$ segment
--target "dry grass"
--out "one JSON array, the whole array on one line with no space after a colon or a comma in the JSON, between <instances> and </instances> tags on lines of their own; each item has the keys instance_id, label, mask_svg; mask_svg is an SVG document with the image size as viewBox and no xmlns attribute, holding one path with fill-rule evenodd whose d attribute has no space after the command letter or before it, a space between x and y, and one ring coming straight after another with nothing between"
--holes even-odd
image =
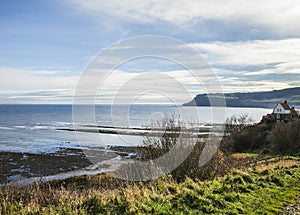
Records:
<instances>
[{"instance_id":1,"label":"dry grass","mask_svg":"<svg viewBox=\"0 0 300 215\"><path fill-rule=\"evenodd\" d=\"M170 175L155 181L130 183L116 179L104 174L97 176L84 176L71 178L63 181L57 181L46 183L38 183L26 186L6 186L0 188L0 199L1 205L0 214L152 214L162 214L193 213L232 214L244 214L250 211L260 213L278 213L286 205L292 203L293 198L300 194L300 183L296 184L300 179L299 159L290 157L272 158L267 159L256 156L256 162L249 164L248 155L234 155L231 159L235 162L244 162L248 164L246 172L243 168L235 168L225 176L203 181L187 178L181 183L176 182Z\"/></svg>"},{"instance_id":2,"label":"dry grass","mask_svg":"<svg viewBox=\"0 0 300 215\"><path fill-rule=\"evenodd\" d=\"M262 162L260 165L256 165L256 169L259 171L263 171L276 168L290 168L298 164L299 162L297 160L291 159L278 158L276 159L271 159L266 162Z\"/></svg>"}]
</instances>

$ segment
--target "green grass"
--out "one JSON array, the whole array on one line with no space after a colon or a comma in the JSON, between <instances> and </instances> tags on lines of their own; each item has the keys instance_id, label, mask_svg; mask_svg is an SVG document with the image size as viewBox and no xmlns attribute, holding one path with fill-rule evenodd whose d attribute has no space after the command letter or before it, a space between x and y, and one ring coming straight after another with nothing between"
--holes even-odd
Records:
<instances>
[{"instance_id":1,"label":"green grass","mask_svg":"<svg viewBox=\"0 0 300 215\"><path fill-rule=\"evenodd\" d=\"M300 160L292 157L287 157L267 168L255 167L244 171L233 169L228 175L211 180L201 181L194 179L186 178L185 182L179 183L173 181L171 177L167 176L154 182L142 183L136 183L116 189L114 188L108 190L92 187L72 187L58 186L57 181L54 187L50 184L46 186L34 185L22 187L6 187L0 188L0 213L3 214L274 214L278 213L287 205L293 202L300 193ZM258 165L269 165L267 163Z\"/></svg>"}]
</instances>

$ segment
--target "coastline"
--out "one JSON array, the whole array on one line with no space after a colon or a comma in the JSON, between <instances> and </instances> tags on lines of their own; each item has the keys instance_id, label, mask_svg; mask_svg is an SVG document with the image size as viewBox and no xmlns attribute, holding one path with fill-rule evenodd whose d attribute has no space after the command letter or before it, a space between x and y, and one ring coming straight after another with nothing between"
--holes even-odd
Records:
<instances>
[{"instance_id":1,"label":"coastline","mask_svg":"<svg viewBox=\"0 0 300 215\"><path fill-rule=\"evenodd\" d=\"M120 162L124 159L135 157L140 148L141 147L110 146L110 147L97 151L97 158L100 158L98 163L94 164L87 158L83 150L79 149L64 148L54 153L45 153L39 154L31 153L9 152L0 152L0 185L10 184L13 185L31 184L37 181L43 181L43 182L69 178L70 177L84 175L94 175L113 171Z\"/></svg>"}]
</instances>

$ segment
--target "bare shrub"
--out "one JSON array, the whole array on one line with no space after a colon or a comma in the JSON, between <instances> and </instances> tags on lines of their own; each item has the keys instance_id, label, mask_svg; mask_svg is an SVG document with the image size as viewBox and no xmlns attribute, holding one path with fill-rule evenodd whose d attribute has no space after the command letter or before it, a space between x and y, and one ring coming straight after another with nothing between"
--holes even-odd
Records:
<instances>
[{"instance_id":1,"label":"bare shrub","mask_svg":"<svg viewBox=\"0 0 300 215\"><path fill-rule=\"evenodd\" d=\"M185 177L196 178L202 180L213 178L217 176L224 175L229 169L230 168L227 161L227 157L224 153L223 151L219 150L215 153L213 157L203 166L199 166L199 159L203 150L205 143L202 143L198 142L189 156L182 164L171 173L174 179L179 182L183 181L187 178Z\"/></svg>"},{"instance_id":2,"label":"bare shrub","mask_svg":"<svg viewBox=\"0 0 300 215\"><path fill-rule=\"evenodd\" d=\"M234 115L226 119L225 126L226 132L230 132L229 133L242 130L244 128L252 124L253 124L253 119L247 114L243 114L241 115Z\"/></svg>"},{"instance_id":3,"label":"bare shrub","mask_svg":"<svg viewBox=\"0 0 300 215\"><path fill-rule=\"evenodd\" d=\"M191 152L181 165L172 171L171 174L175 180L179 181L183 181L187 177L202 179L207 179L217 175L225 173L227 169L225 163L225 155L220 149L217 152L207 164L203 166L199 167L199 159L203 150L205 143L201 142L194 138L180 139L180 132L182 131L182 127L175 123L179 121L179 120L173 118L174 114L171 118L165 118L162 124L159 125L165 125L165 133L159 138L153 138L147 137L144 141L142 148L141 155L141 160L150 160L155 159L169 152L171 148L176 147L183 147L188 144L192 145L193 147ZM174 155L174 159L177 159Z\"/></svg>"}]
</instances>

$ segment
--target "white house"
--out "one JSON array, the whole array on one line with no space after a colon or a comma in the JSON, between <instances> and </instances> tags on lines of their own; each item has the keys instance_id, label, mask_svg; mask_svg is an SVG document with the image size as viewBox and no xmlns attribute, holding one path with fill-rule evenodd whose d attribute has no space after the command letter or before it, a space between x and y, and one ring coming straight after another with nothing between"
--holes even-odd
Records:
<instances>
[{"instance_id":1,"label":"white house","mask_svg":"<svg viewBox=\"0 0 300 215\"><path fill-rule=\"evenodd\" d=\"M284 103L278 103L274 108L272 114L268 114L262 117L261 123L279 123L284 122L286 123L291 121L292 120L296 119L300 119L300 117L299 112L294 109L294 107L290 107L287 103L287 101L282 102Z\"/></svg>"},{"instance_id":2,"label":"white house","mask_svg":"<svg viewBox=\"0 0 300 215\"><path fill-rule=\"evenodd\" d=\"M298 113L295 109L294 111L294 107L290 107L287 103L287 101L282 102L284 103L278 103L273 110L273 113L276 119L276 121L277 123L282 122L286 122L295 117L298 117Z\"/></svg>"}]
</instances>

